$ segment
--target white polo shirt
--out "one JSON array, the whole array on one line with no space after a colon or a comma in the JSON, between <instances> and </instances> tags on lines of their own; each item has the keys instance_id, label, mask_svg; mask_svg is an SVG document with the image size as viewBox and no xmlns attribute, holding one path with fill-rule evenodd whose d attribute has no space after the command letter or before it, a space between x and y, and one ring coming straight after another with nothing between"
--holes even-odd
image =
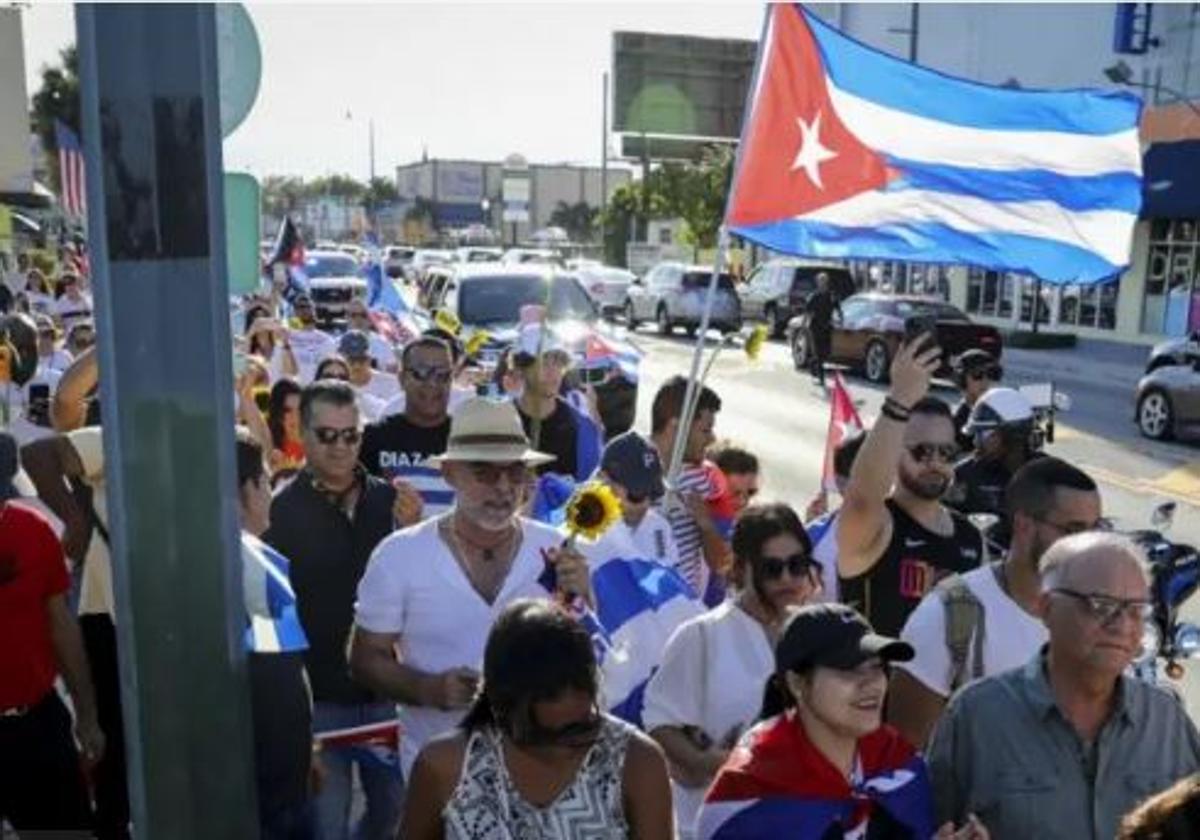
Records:
<instances>
[{"instance_id":1,"label":"white polo shirt","mask_svg":"<svg viewBox=\"0 0 1200 840\"><path fill-rule=\"evenodd\" d=\"M561 545L563 537L550 527L522 518L523 540L499 596L489 606L473 588L437 528L443 517L437 517L390 535L377 546L359 583L355 624L369 632L399 635L400 660L425 673L438 673L462 666L482 672L484 648L489 631L503 609L514 600L525 597L547 597L547 592L538 581L545 568L541 550ZM400 752L404 775L407 779L420 749L436 736L453 729L463 717L463 711L443 711L436 708L405 706L399 712L402 729Z\"/></svg>"}]
</instances>

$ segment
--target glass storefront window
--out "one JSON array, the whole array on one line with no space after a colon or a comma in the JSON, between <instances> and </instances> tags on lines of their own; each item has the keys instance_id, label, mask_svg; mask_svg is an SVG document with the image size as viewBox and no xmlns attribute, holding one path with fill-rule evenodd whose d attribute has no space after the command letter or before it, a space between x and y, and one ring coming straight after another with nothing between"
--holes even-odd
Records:
<instances>
[{"instance_id":1,"label":"glass storefront window","mask_svg":"<svg viewBox=\"0 0 1200 840\"><path fill-rule=\"evenodd\" d=\"M1141 329L1144 333L1181 336L1200 326L1200 305L1194 306L1193 299L1199 291L1197 277L1200 272L1200 222L1194 219L1153 219L1151 223L1142 312Z\"/></svg>"}]
</instances>

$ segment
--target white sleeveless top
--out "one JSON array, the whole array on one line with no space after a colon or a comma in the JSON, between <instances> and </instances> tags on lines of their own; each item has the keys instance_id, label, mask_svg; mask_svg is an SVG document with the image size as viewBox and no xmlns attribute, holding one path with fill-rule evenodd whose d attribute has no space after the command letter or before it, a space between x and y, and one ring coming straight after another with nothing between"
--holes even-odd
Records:
<instances>
[{"instance_id":1,"label":"white sleeveless top","mask_svg":"<svg viewBox=\"0 0 1200 840\"><path fill-rule=\"evenodd\" d=\"M541 809L523 799L510 778L503 756L500 734L492 727L483 727L470 735L465 749L462 772L457 786L443 813L446 840L570 840L576 837L603 840L629 837L629 829L624 810L622 782L626 750L632 727L606 715L598 740L589 750L571 782L552 803Z\"/></svg>"}]
</instances>

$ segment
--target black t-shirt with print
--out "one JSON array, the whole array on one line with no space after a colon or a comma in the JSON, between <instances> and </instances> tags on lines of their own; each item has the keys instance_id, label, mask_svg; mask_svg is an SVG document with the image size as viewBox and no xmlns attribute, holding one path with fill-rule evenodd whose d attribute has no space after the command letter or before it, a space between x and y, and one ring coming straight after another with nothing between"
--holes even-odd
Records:
<instances>
[{"instance_id":1,"label":"black t-shirt with print","mask_svg":"<svg viewBox=\"0 0 1200 840\"><path fill-rule=\"evenodd\" d=\"M559 399L555 411L541 422L540 434L538 441L533 441L534 420L518 407L522 423L526 434L534 444L534 449L555 456L555 461L536 468L538 475L550 472L574 476L577 468L577 433L576 418L565 400Z\"/></svg>"},{"instance_id":2,"label":"black t-shirt with print","mask_svg":"<svg viewBox=\"0 0 1200 840\"><path fill-rule=\"evenodd\" d=\"M927 592L948 574L965 572L978 567L983 557L981 535L966 517L951 511L955 531L948 537L929 531L913 518L894 500L890 499L885 503L893 521L892 538L879 560L867 573L851 579L840 578L841 601L860 611L870 622L877 633L898 637L907 618Z\"/></svg>"},{"instance_id":3,"label":"black t-shirt with print","mask_svg":"<svg viewBox=\"0 0 1200 840\"><path fill-rule=\"evenodd\" d=\"M430 457L443 454L446 450L450 429L450 422L448 418L440 425L433 427L425 427L412 424L402 413L366 426L360 451L360 461L369 473L386 480L406 475L411 468L423 466Z\"/></svg>"}]
</instances>

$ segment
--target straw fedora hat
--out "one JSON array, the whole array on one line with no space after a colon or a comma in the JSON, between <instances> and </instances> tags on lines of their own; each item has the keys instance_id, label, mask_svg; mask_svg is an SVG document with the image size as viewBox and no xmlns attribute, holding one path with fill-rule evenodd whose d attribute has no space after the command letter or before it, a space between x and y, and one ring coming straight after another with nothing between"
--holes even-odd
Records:
<instances>
[{"instance_id":1,"label":"straw fedora hat","mask_svg":"<svg viewBox=\"0 0 1200 840\"><path fill-rule=\"evenodd\" d=\"M531 465L545 464L555 460L554 456L533 450L525 433L515 406L509 401L476 397L463 402L453 413L446 453L429 459L433 466L445 462L466 461L521 462Z\"/></svg>"}]
</instances>

